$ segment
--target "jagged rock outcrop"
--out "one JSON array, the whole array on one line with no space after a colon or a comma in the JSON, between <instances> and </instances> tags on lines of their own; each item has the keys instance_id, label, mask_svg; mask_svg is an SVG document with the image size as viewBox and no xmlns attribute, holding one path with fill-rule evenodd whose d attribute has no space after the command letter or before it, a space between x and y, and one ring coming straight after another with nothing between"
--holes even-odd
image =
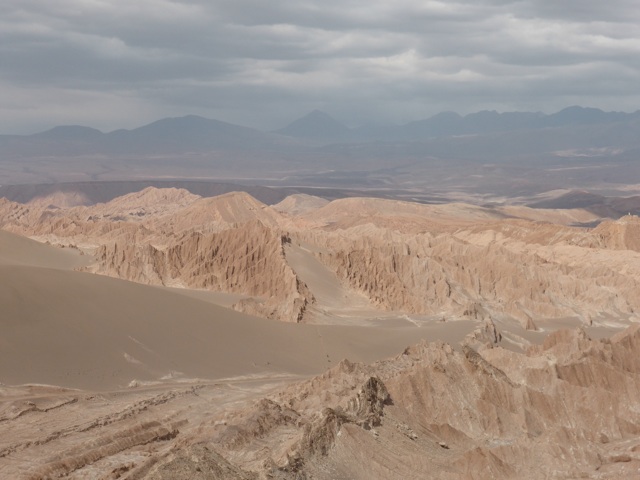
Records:
<instances>
[{"instance_id":1,"label":"jagged rock outcrop","mask_svg":"<svg viewBox=\"0 0 640 480\"><path fill-rule=\"evenodd\" d=\"M597 242L592 242L598 247L619 250L632 250L640 253L640 218L632 215L627 215L615 221L605 221L598 225L592 232Z\"/></svg>"},{"instance_id":2,"label":"jagged rock outcrop","mask_svg":"<svg viewBox=\"0 0 640 480\"><path fill-rule=\"evenodd\" d=\"M487 317L475 330L466 337L465 343L476 348L492 348L499 345L502 340L502 335L491 318Z\"/></svg>"},{"instance_id":3,"label":"jagged rock outcrop","mask_svg":"<svg viewBox=\"0 0 640 480\"><path fill-rule=\"evenodd\" d=\"M384 384L378 377L372 376L365 383L355 397L350 400L346 410L348 414L355 418L355 422L367 430L380 425L385 405L391 403L391 399L387 390Z\"/></svg>"},{"instance_id":4,"label":"jagged rock outcrop","mask_svg":"<svg viewBox=\"0 0 640 480\"><path fill-rule=\"evenodd\" d=\"M327 408L310 424L306 425L302 439L296 450L295 459L292 463L299 467L302 458L319 455L327 455L335 442L338 433L344 424L354 424L368 430L381 425L384 407L391 402L388 391L380 379L376 377L370 377L355 396L350 399L345 410L340 407L334 409Z\"/></svg>"},{"instance_id":5,"label":"jagged rock outcrop","mask_svg":"<svg viewBox=\"0 0 640 480\"><path fill-rule=\"evenodd\" d=\"M219 233L191 233L163 250L148 244L115 244L101 246L96 253L97 264L89 269L93 272L148 284L177 286L237 293L262 299L261 301L241 302L236 305L237 309L267 317L296 322L301 320L308 303L314 301L311 293L286 262L282 245L289 240L285 235L269 228L257 220Z\"/></svg>"},{"instance_id":6,"label":"jagged rock outcrop","mask_svg":"<svg viewBox=\"0 0 640 480\"><path fill-rule=\"evenodd\" d=\"M0 406L0 422L8 433L0 446L0 476L11 478L153 478L396 479L634 478L640 468L640 325L609 338L595 341L588 335L637 318L640 253L635 250L635 217L586 229L501 218L479 207L427 208L361 200L345 202L352 210L342 215L335 204L302 214L300 224L244 197L231 195L207 204L213 211L192 207L200 201L176 192L160 198L157 208L140 205L159 193L150 190L115 207L57 209L0 202L0 223L23 233L96 247L97 255L92 271L145 283L215 289L245 295L235 308L274 318L300 322L313 295L286 259L298 254L296 266L319 285L340 279L341 289L326 288L325 296L354 289L384 309L431 314L435 318L415 320L423 329L454 326L456 322L434 322L445 315L476 322L463 346L423 342L407 348L399 356L367 365L344 360L323 374L296 384L279 366L254 371L249 364L247 376L217 380L162 378L162 383L131 382L129 391L95 393L38 386L0 386L3 396L12 396ZM316 325L296 326L316 333L321 359L334 354ZM567 324L582 319L585 329L554 331L550 319L568 317ZM537 345L514 341L513 317L533 333L518 329L519 334L542 341ZM162 356L162 348L152 348L130 335L124 342L150 355ZM129 352L123 351L127 362L141 362ZM463 219L444 216L456 210ZM320 260L325 271L313 272ZM405 209L395 218L393 208Z\"/></svg>"},{"instance_id":7,"label":"jagged rock outcrop","mask_svg":"<svg viewBox=\"0 0 640 480\"><path fill-rule=\"evenodd\" d=\"M633 327L609 340L592 341L582 330L560 331L549 336L542 346L532 347L525 355L497 347L479 352L464 346L461 352L444 343L421 343L406 349L402 355L368 366L344 362L319 377L290 387L234 415L227 414L224 424L218 424L207 448L216 451L216 464L228 464L241 471L252 472L264 478L369 479L416 479L428 477L454 479L630 478L640 465L640 417L636 400L640 390L640 362L635 352L640 348L640 327ZM185 458L184 453L172 453L169 458Z\"/></svg>"},{"instance_id":8,"label":"jagged rock outcrop","mask_svg":"<svg viewBox=\"0 0 640 480\"><path fill-rule=\"evenodd\" d=\"M330 272L313 278L337 278L342 291L365 297L369 308L442 317L468 318L482 322L487 317L516 319L526 330L536 330L550 320L574 318L592 326L612 319L623 324L638 316L640 299L636 294L640 277L640 221L631 215L590 229L510 218L499 210L459 204L443 205L422 205L383 199L353 198L337 200L318 208L320 200L302 212L293 211L310 199L292 197L278 208L289 208L292 214L282 214L245 194L236 192L212 198L200 198L183 190L150 188L96 206L62 209L0 201L0 227L55 244L72 246L97 254L98 264L90 270L145 283L204 288L247 295L235 307L250 314L301 321L314 297L282 255L276 238L286 231L293 244L305 245L306 252L314 255ZM526 218L555 218L556 212L535 214L524 208ZM257 233L247 226L258 222L265 227ZM301 268L312 268L308 262L301 256ZM523 208L513 208L509 212L516 215ZM323 305L323 312L335 307Z\"/></svg>"},{"instance_id":9,"label":"jagged rock outcrop","mask_svg":"<svg viewBox=\"0 0 640 480\"><path fill-rule=\"evenodd\" d=\"M483 310L491 314L507 315L517 319L528 329L535 329L535 319L550 319L567 317L594 318L604 315L621 318L633 316L640 308L640 298L635 294L640 276L640 258L637 254L598 250L575 245L566 245L568 232L562 237L563 245L524 244L521 239L503 239L486 242L465 234L416 235L392 234L381 236L354 236L347 231L329 235L323 241L333 249L318 252L318 258L349 286L369 297L374 303L385 309L432 315L438 315L444 312L462 317L478 318L468 309L468 305L481 305ZM585 232L579 232L581 241ZM323 242L315 236L314 242ZM535 223L528 227L535 230Z\"/></svg>"},{"instance_id":10,"label":"jagged rock outcrop","mask_svg":"<svg viewBox=\"0 0 640 480\"><path fill-rule=\"evenodd\" d=\"M159 189L151 187L140 192L132 193L103 204L65 209L49 208L37 205L23 205L0 199L0 227L58 245L78 247L95 255L97 262L88 271L149 284L189 287L242 294L251 297L237 301L235 308L254 315L291 321L301 321L313 295L287 264L282 248L284 237L278 225L287 223L279 214L244 192L234 192L212 198L202 198L180 189Z\"/></svg>"},{"instance_id":11,"label":"jagged rock outcrop","mask_svg":"<svg viewBox=\"0 0 640 480\"><path fill-rule=\"evenodd\" d=\"M501 347L479 349L424 342L406 348L400 355L368 365L345 360L319 376L295 383L290 379L251 376L213 381L198 379L139 385L113 392L94 392L37 385L14 387L1 384L0 421L5 434L0 441L0 475L4 478L107 478L187 480L192 478L281 479L295 478L377 480L437 478L460 479L634 478L640 466L640 356L640 326L636 325L606 340L592 340L585 329L563 330L549 334L543 342L521 354Z\"/></svg>"}]
</instances>

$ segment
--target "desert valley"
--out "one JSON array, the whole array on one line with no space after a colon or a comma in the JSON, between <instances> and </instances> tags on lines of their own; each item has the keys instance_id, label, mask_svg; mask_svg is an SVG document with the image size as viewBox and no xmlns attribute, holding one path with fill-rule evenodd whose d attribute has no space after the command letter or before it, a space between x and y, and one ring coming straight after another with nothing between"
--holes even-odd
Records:
<instances>
[{"instance_id":1,"label":"desert valley","mask_svg":"<svg viewBox=\"0 0 640 480\"><path fill-rule=\"evenodd\" d=\"M1 0L0 5L0 480L640 480L640 10L634 1L446 0L211 0Z\"/></svg>"},{"instance_id":2,"label":"desert valley","mask_svg":"<svg viewBox=\"0 0 640 480\"><path fill-rule=\"evenodd\" d=\"M143 479L278 478L359 479L382 478L637 478L640 470L640 366L639 357L640 218L611 210L623 200L609 200L589 209L565 204L591 197L581 192L562 193L533 208L518 202L482 205L453 201L428 204L397 199L349 195L333 200L304 193L257 190L268 204L241 190L205 197L183 188L151 186L98 203L69 187L38 187L28 200L0 199L0 302L3 311L0 347L0 476L4 478Z\"/></svg>"}]
</instances>

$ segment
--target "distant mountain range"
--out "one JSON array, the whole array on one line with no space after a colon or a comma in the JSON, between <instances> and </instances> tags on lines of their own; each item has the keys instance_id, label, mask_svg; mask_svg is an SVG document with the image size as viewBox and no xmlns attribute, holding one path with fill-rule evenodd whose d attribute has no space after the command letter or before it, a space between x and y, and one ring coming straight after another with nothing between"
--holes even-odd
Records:
<instances>
[{"instance_id":1,"label":"distant mountain range","mask_svg":"<svg viewBox=\"0 0 640 480\"><path fill-rule=\"evenodd\" d=\"M166 118L132 130L118 130L108 133L84 126L57 126L47 131L31 135L0 135L0 147L24 149L36 151L42 148L62 147L68 154L88 150L109 153L138 153L154 151L163 152L183 151L190 149L197 151L214 149L239 148L249 149L288 144L286 138L325 144L348 142L395 141L422 141L442 137L485 134L555 128L621 124L640 122L640 110L633 113L607 112L598 109L572 106L550 115L528 112L516 112L498 113L494 111L483 111L463 116L453 112L444 112L423 120L411 122L400 126L376 126L349 128L324 112L315 110L281 129L267 132L192 115L175 118Z\"/></svg>"},{"instance_id":2,"label":"distant mountain range","mask_svg":"<svg viewBox=\"0 0 640 480\"><path fill-rule=\"evenodd\" d=\"M349 128L324 112L314 111L279 130L267 132L192 115L176 118L166 118L132 130L118 130L108 133L82 126L59 126L47 131L31 135L0 135L0 162L23 158L145 157L154 156L177 157L191 154L234 153L223 157L261 160L263 168L269 169L268 161L287 162L304 162L316 155L365 160L372 158L422 158L426 156L442 158L510 161L517 156L548 154L554 156L582 157L618 155L621 151L633 156L640 148L640 110L633 113L605 112L598 109L573 106L551 115L527 112L500 113L484 111L463 116L450 112L441 113L430 118L398 126Z\"/></svg>"},{"instance_id":3,"label":"distant mountain range","mask_svg":"<svg viewBox=\"0 0 640 480\"><path fill-rule=\"evenodd\" d=\"M183 117L163 119L132 130L118 130L108 133L103 133L96 129L80 126L58 126L44 132L26 136L14 135L0 135L0 153L7 155L29 156L36 155L75 155L98 154L114 155L123 154L159 154L197 152L217 150L248 150L268 148L283 142L284 138L279 138L275 135L220 121L191 115Z\"/></svg>"},{"instance_id":4,"label":"distant mountain range","mask_svg":"<svg viewBox=\"0 0 640 480\"><path fill-rule=\"evenodd\" d=\"M349 128L326 113L314 111L282 128L267 132L191 115L177 118L166 118L132 130L118 130L108 133L82 126L61 126L33 135L0 135L0 185L53 184L62 182L147 181L211 181L293 188L321 188L340 191L335 194L325 191L324 195L333 198L355 194L350 189L386 196L402 190L408 199L430 201L466 192L484 202L486 198L521 198L535 203L538 193L556 190L598 189L598 194L621 197L640 183L640 111L633 113L605 112L594 108L570 107L551 115L527 112L498 113L485 111L463 116L449 112L400 126L372 126ZM592 209L619 210L617 205L598 200ZM561 201L572 205L574 197ZM28 191L23 185L18 194Z\"/></svg>"},{"instance_id":5,"label":"distant mountain range","mask_svg":"<svg viewBox=\"0 0 640 480\"><path fill-rule=\"evenodd\" d=\"M350 129L323 112L315 111L296 121L276 133L304 139L322 140L326 142L363 141L421 141L441 137L488 134L493 133L533 130L552 128L600 125L640 121L640 110L633 113L607 112L598 109L572 106L550 115L528 112L514 112L500 113L493 111L483 111L463 116L453 112L444 112L424 120L416 121L401 126L365 127Z\"/></svg>"}]
</instances>

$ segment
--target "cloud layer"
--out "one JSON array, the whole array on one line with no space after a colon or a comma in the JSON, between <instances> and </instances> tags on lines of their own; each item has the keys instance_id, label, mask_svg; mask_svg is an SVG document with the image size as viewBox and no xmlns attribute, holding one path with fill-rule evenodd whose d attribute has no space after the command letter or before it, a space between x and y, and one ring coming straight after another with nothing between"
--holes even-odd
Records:
<instances>
[{"instance_id":1,"label":"cloud layer","mask_svg":"<svg viewBox=\"0 0 640 480\"><path fill-rule=\"evenodd\" d=\"M626 111L640 109L640 11L635 0L596 1L592 0L485 0L463 1L404 0L272 0L199 0L189 1L141 0L4 0L0 5L0 133L27 133L59 124L80 123L107 130L120 127L134 127L157 118L192 113L271 130L317 107L352 125L373 121L401 123L426 117L446 109L466 113L484 109L553 111L574 104Z\"/></svg>"}]
</instances>

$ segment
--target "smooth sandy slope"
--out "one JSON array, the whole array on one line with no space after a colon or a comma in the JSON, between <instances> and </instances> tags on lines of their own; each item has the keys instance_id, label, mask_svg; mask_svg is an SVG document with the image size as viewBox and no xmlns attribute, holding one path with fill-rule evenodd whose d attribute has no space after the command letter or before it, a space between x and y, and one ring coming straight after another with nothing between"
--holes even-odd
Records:
<instances>
[{"instance_id":1,"label":"smooth sandy slope","mask_svg":"<svg viewBox=\"0 0 640 480\"><path fill-rule=\"evenodd\" d=\"M338 364L342 358L367 362L399 353L418 340L441 338L457 344L473 327L472 322L437 323L419 328L406 322L386 328L381 327L289 324L250 316L213 304L208 292L148 286L72 270L91 260L76 250L53 247L0 230L0 433L0 478L23 479L59 478L127 478L130 467L136 479L138 468L163 457L174 449L173 435L199 437L201 428L227 421L220 419L293 381L320 373Z\"/></svg>"},{"instance_id":2,"label":"smooth sandy slope","mask_svg":"<svg viewBox=\"0 0 640 480\"><path fill-rule=\"evenodd\" d=\"M147 381L175 378L216 379L235 376L284 374L307 375L318 373L344 358L368 362L401 352L405 347L422 339L442 338L455 344L472 329L472 322L438 323L420 328L409 325L393 328L326 325L294 325L248 316L190 296L163 289L71 270L84 262L84 258L72 250L58 249L0 231L0 325L3 333L0 339L0 382L6 385L32 383L104 390L127 386L132 380Z\"/></svg>"}]
</instances>

